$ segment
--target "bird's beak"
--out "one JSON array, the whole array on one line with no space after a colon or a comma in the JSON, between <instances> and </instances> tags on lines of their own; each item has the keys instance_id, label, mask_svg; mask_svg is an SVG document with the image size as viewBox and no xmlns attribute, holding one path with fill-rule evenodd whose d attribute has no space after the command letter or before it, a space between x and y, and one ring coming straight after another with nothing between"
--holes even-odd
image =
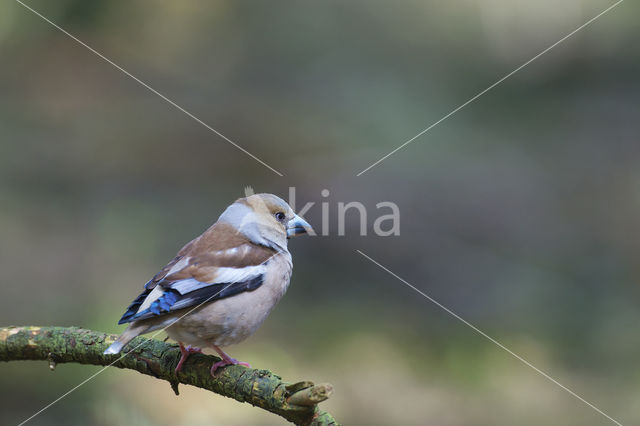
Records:
<instances>
[{"instance_id":1,"label":"bird's beak","mask_svg":"<svg viewBox=\"0 0 640 426\"><path fill-rule=\"evenodd\" d=\"M296 214L287 224L287 239L299 235L304 234L310 231L313 232L312 226L303 219Z\"/></svg>"}]
</instances>

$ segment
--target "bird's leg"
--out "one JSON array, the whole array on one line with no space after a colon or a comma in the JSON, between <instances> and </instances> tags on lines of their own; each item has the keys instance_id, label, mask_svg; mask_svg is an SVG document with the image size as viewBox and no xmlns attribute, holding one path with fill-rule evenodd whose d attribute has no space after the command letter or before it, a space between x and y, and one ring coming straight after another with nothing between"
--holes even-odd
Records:
<instances>
[{"instance_id":1,"label":"bird's leg","mask_svg":"<svg viewBox=\"0 0 640 426\"><path fill-rule=\"evenodd\" d=\"M184 363L187 359L191 353L201 353L201 349L196 347L191 347L193 346L189 345L185 348L182 342L178 342L181 354L181 357L175 369L175 373L177 374L181 370Z\"/></svg>"},{"instance_id":2,"label":"bird's leg","mask_svg":"<svg viewBox=\"0 0 640 426\"><path fill-rule=\"evenodd\" d=\"M229 365L239 365L244 366L250 368L250 364L245 362L241 362L233 358L232 358L216 345L212 345L215 351L219 354L222 359L221 361L215 362L212 366L210 372L213 377L218 368L223 367Z\"/></svg>"}]
</instances>

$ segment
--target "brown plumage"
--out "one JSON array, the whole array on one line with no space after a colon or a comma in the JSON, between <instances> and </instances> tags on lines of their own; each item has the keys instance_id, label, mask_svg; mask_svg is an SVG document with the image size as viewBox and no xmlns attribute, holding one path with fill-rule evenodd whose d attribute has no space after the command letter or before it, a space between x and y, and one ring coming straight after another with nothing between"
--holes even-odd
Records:
<instances>
[{"instance_id":1,"label":"brown plumage","mask_svg":"<svg viewBox=\"0 0 640 426\"><path fill-rule=\"evenodd\" d=\"M298 217L284 201L272 194L257 194L238 200L227 208L216 222L200 236L185 245L171 261L145 285L144 291L129 307L119 322L131 324L105 353L116 354L135 336L164 328L170 336L179 342L183 355L177 368L178 372L188 354L196 350L190 346L213 347L223 359L212 366L212 375L220 366L239 363L222 351L220 347L240 342L256 330L288 289L292 268L291 256L287 248L287 238L305 232L311 228L302 218ZM183 342L191 345L185 349Z\"/></svg>"},{"instance_id":2,"label":"brown plumage","mask_svg":"<svg viewBox=\"0 0 640 426\"><path fill-rule=\"evenodd\" d=\"M239 268L261 264L267 260L276 253L275 249L255 244L246 237L235 230L231 225L224 223L215 223L200 236L190 242L181 249L175 258L171 261L157 274L152 278L153 286L162 279L177 280L193 277L202 282L208 282L214 279L215 271L218 267L228 267ZM179 262L186 258L190 259L185 267L167 276L168 272Z\"/></svg>"}]
</instances>

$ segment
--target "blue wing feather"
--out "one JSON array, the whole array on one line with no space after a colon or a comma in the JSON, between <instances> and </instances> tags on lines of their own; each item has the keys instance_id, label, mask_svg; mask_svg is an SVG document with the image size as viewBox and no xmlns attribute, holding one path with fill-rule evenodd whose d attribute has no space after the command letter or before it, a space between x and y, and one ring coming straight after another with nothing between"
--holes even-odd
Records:
<instances>
[{"instance_id":1,"label":"blue wing feather","mask_svg":"<svg viewBox=\"0 0 640 426\"><path fill-rule=\"evenodd\" d=\"M119 321L118 324L126 323L131 321L136 314L142 304L146 298L152 290L147 288L152 281L151 280L145 284L145 289L127 308L125 312Z\"/></svg>"},{"instance_id":2,"label":"blue wing feather","mask_svg":"<svg viewBox=\"0 0 640 426\"><path fill-rule=\"evenodd\" d=\"M140 312L138 310L152 290L147 288L149 282L145 286L145 290L134 300L118 323L121 324L167 314L167 313L212 301L221 299L232 296L245 291L253 291L262 285L264 279L264 275L260 275L242 282L230 283L217 283L213 284L203 283L192 291L182 294L176 289L163 287L164 294L156 300L146 309ZM178 281L170 284L174 286Z\"/></svg>"}]
</instances>

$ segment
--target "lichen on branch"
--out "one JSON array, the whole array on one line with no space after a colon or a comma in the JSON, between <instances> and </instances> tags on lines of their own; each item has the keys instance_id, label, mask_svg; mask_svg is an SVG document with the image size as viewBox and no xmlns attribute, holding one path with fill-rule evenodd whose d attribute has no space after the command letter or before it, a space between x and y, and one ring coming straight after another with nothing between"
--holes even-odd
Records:
<instances>
[{"instance_id":1,"label":"lichen on branch","mask_svg":"<svg viewBox=\"0 0 640 426\"><path fill-rule=\"evenodd\" d=\"M75 363L117 367L134 370L169 382L177 394L179 383L196 386L242 402L246 402L278 415L298 425L339 425L330 414L319 409L317 404L327 399L333 391L330 384L315 384L307 381L288 383L269 371L238 366L229 366L219 370L213 378L210 373L210 365L219 358L197 353L191 355L177 375L174 371L181 354L177 345L140 337L133 340L128 346L130 352L125 355L103 355L104 350L116 339L115 335L74 327L62 327L13 326L0 328L0 361L29 360L47 360L51 369L60 363Z\"/></svg>"}]
</instances>

